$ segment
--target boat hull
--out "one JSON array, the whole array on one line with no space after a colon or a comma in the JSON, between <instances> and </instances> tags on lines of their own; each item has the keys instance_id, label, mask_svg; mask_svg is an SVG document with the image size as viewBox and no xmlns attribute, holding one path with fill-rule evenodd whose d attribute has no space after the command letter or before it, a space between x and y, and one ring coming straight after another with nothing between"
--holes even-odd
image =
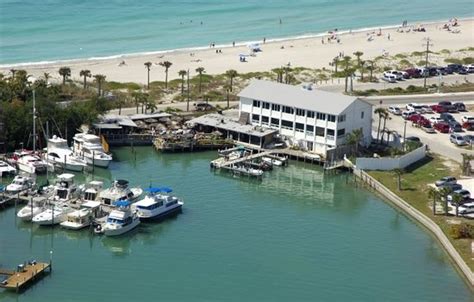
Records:
<instances>
[{"instance_id":1,"label":"boat hull","mask_svg":"<svg viewBox=\"0 0 474 302\"><path fill-rule=\"evenodd\" d=\"M60 223L61 227L62 227L66 229L75 230L79 230L89 226L90 225L90 221L89 223L85 223L81 224L67 221L63 221L65 222Z\"/></svg>"},{"instance_id":2,"label":"boat hull","mask_svg":"<svg viewBox=\"0 0 474 302\"><path fill-rule=\"evenodd\" d=\"M141 221L148 222L156 221L160 221L177 214L181 212L182 212L182 205L176 206L178 207L173 208L168 211L160 213L158 213L152 216L144 216L147 214L141 213L139 210L137 214Z\"/></svg>"},{"instance_id":3,"label":"boat hull","mask_svg":"<svg viewBox=\"0 0 474 302\"><path fill-rule=\"evenodd\" d=\"M96 159L94 160L90 157L86 157L85 159L87 164L89 165L93 165L98 167L107 168L109 165L111 161L112 160L104 159Z\"/></svg>"},{"instance_id":4,"label":"boat hull","mask_svg":"<svg viewBox=\"0 0 474 302\"><path fill-rule=\"evenodd\" d=\"M23 221L31 221L33 217L39 214L45 210L42 208L35 208L34 206L32 213L31 209L26 209L24 208L20 210L17 214L17 217Z\"/></svg>"},{"instance_id":5,"label":"boat hull","mask_svg":"<svg viewBox=\"0 0 474 302\"><path fill-rule=\"evenodd\" d=\"M107 236L118 236L130 231L136 227L140 224L140 220L139 219L135 219L131 223L124 227L120 228L115 228L111 229L107 227L107 223L104 227L103 230L103 234Z\"/></svg>"}]
</instances>

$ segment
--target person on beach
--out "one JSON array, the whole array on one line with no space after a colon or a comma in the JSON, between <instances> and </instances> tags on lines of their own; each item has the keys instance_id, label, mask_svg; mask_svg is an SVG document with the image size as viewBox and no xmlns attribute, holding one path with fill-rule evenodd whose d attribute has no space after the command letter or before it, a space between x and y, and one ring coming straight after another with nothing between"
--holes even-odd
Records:
<instances>
[{"instance_id":1,"label":"person on beach","mask_svg":"<svg viewBox=\"0 0 474 302\"><path fill-rule=\"evenodd\" d=\"M387 37L389 41L391 38L390 33L389 32Z\"/></svg>"},{"instance_id":2,"label":"person on beach","mask_svg":"<svg viewBox=\"0 0 474 302\"><path fill-rule=\"evenodd\" d=\"M324 38L322 38L321 41L322 44L324 44Z\"/></svg>"},{"instance_id":3,"label":"person on beach","mask_svg":"<svg viewBox=\"0 0 474 302\"><path fill-rule=\"evenodd\" d=\"M264 36L263 40L263 44L267 43L266 42L266 38Z\"/></svg>"},{"instance_id":4,"label":"person on beach","mask_svg":"<svg viewBox=\"0 0 474 302\"><path fill-rule=\"evenodd\" d=\"M233 47L235 47L235 41L233 41L232 44Z\"/></svg>"}]
</instances>

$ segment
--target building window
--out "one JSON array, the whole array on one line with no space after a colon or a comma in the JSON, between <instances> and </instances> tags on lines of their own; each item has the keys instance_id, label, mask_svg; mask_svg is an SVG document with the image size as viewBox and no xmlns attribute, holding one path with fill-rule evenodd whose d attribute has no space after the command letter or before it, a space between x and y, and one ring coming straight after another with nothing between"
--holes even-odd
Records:
<instances>
[{"instance_id":1,"label":"building window","mask_svg":"<svg viewBox=\"0 0 474 302\"><path fill-rule=\"evenodd\" d=\"M337 137L341 137L345 135L345 129L341 129L337 130Z\"/></svg>"},{"instance_id":2,"label":"building window","mask_svg":"<svg viewBox=\"0 0 474 302\"><path fill-rule=\"evenodd\" d=\"M295 127L296 131L300 132L304 132L304 124L300 123L295 123Z\"/></svg>"},{"instance_id":3,"label":"building window","mask_svg":"<svg viewBox=\"0 0 474 302\"><path fill-rule=\"evenodd\" d=\"M283 112L290 114L293 114L294 113L294 109L292 107L284 106L283 107Z\"/></svg>"},{"instance_id":4,"label":"building window","mask_svg":"<svg viewBox=\"0 0 474 302\"><path fill-rule=\"evenodd\" d=\"M262 117L262 124L267 124L268 126L269 121L269 117L268 116L264 116L262 115L261 119Z\"/></svg>"},{"instance_id":5,"label":"building window","mask_svg":"<svg viewBox=\"0 0 474 302\"><path fill-rule=\"evenodd\" d=\"M270 104L267 102L262 102L262 108L267 109L271 108L270 107Z\"/></svg>"},{"instance_id":6,"label":"building window","mask_svg":"<svg viewBox=\"0 0 474 302\"><path fill-rule=\"evenodd\" d=\"M336 119L335 115L328 115L328 121L331 122L335 122L336 120Z\"/></svg>"},{"instance_id":7,"label":"building window","mask_svg":"<svg viewBox=\"0 0 474 302\"><path fill-rule=\"evenodd\" d=\"M320 120L324 120L326 119L326 115L323 113L319 113L318 111L317 115L317 119Z\"/></svg>"},{"instance_id":8,"label":"building window","mask_svg":"<svg viewBox=\"0 0 474 302\"><path fill-rule=\"evenodd\" d=\"M307 113L307 117L310 118L314 118L315 116L315 112L313 111L306 111Z\"/></svg>"},{"instance_id":9,"label":"building window","mask_svg":"<svg viewBox=\"0 0 474 302\"><path fill-rule=\"evenodd\" d=\"M293 130L293 122L285 120L283 120L281 121L282 127L283 128Z\"/></svg>"},{"instance_id":10,"label":"building window","mask_svg":"<svg viewBox=\"0 0 474 302\"><path fill-rule=\"evenodd\" d=\"M296 109L296 115L301 116L305 116L305 110L303 109Z\"/></svg>"},{"instance_id":11,"label":"building window","mask_svg":"<svg viewBox=\"0 0 474 302\"><path fill-rule=\"evenodd\" d=\"M338 118L338 122L344 122L346 120L346 116L344 113L343 115L339 115Z\"/></svg>"},{"instance_id":12,"label":"building window","mask_svg":"<svg viewBox=\"0 0 474 302\"><path fill-rule=\"evenodd\" d=\"M321 127L316 127L316 136L319 136L324 137L325 133L325 129Z\"/></svg>"},{"instance_id":13,"label":"building window","mask_svg":"<svg viewBox=\"0 0 474 302\"><path fill-rule=\"evenodd\" d=\"M271 118L271 126L278 127L279 127L279 119L273 118Z\"/></svg>"},{"instance_id":14,"label":"building window","mask_svg":"<svg viewBox=\"0 0 474 302\"><path fill-rule=\"evenodd\" d=\"M335 139L334 138L335 131L332 129L327 129L327 139L331 140Z\"/></svg>"},{"instance_id":15,"label":"building window","mask_svg":"<svg viewBox=\"0 0 474 302\"><path fill-rule=\"evenodd\" d=\"M280 111L280 105L274 104L272 104L272 110L275 111Z\"/></svg>"},{"instance_id":16,"label":"building window","mask_svg":"<svg viewBox=\"0 0 474 302\"><path fill-rule=\"evenodd\" d=\"M257 114L252 114L252 121L257 122L259 122L260 118L261 117Z\"/></svg>"},{"instance_id":17,"label":"building window","mask_svg":"<svg viewBox=\"0 0 474 302\"><path fill-rule=\"evenodd\" d=\"M253 101L253 106L256 107L260 107L260 101L254 100Z\"/></svg>"},{"instance_id":18,"label":"building window","mask_svg":"<svg viewBox=\"0 0 474 302\"><path fill-rule=\"evenodd\" d=\"M314 126L310 125L306 125L306 133L309 135L314 135Z\"/></svg>"},{"instance_id":19,"label":"building window","mask_svg":"<svg viewBox=\"0 0 474 302\"><path fill-rule=\"evenodd\" d=\"M364 111L362 111L361 114L361 119L364 119Z\"/></svg>"}]
</instances>

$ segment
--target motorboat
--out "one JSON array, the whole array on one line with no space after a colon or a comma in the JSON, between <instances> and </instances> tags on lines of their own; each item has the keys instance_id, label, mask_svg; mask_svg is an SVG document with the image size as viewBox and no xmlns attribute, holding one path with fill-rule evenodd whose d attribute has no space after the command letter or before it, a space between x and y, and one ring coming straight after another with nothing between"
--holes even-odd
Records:
<instances>
[{"instance_id":1,"label":"motorboat","mask_svg":"<svg viewBox=\"0 0 474 302\"><path fill-rule=\"evenodd\" d=\"M280 160L268 157L262 157L262 161L263 161L270 164L277 166L283 166L283 162Z\"/></svg>"},{"instance_id":2,"label":"motorboat","mask_svg":"<svg viewBox=\"0 0 474 302\"><path fill-rule=\"evenodd\" d=\"M131 203L126 200L116 201L115 204L116 208L108 215L107 220L103 227L103 233L107 236L117 236L125 233L135 228L140 224L140 220L136 212L132 212L130 207Z\"/></svg>"},{"instance_id":3,"label":"motorboat","mask_svg":"<svg viewBox=\"0 0 474 302\"><path fill-rule=\"evenodd\" d=\"M17 214L17 217L24 221L31 221L33 217L41 213L46 210L46 208L47 198L46 198L42 196L36 196L38 197L33 197L28 203L28 204L21 209L20 210Z\"/></svg>"},{"instance_id":4,"label":"motorboat","mask_svg":"<svg viewBox=\"0 0 474 302\"><path fill-rule=\"evenodd\" d=\"M98 214L100 210L100 201L89 201L82 204L79 210L73 211L67 214L66 220L60 223L61 226L67 229L78 230L88 226L92 224L95 218Z\"/></svg>"},{"instance_id":5,"label":"motorboat","mask_svg":"<svg viewBox=\"0 0 474 302\"><path fill-rule=\"evenodd\" d=\"M78 172L83 170L87 165L85 161L81 159L74 155L72 150L68 146L66 140L58 137L54 135L52 139L48 139L47 154L46 158L48 163L62 168L67 170L74 171Z\"/></svg>"},{"instance_id":6,"label":"motorboat","mask_svg":"<svg viewBox=\"0 0 474 302\"><path fill-rule=\"evenodd\" d=\"M135 201L144 191L140 188L129 188L128 184L130 183L126 180L115 180L110 188L104 190L99 193L100 201L104 204L109 205L113 205L114 201L123 200Z\"/></svg>"},{"instance_id":7,"label":"motorboat","mask_svg":"<svg viewBox=\"0 0 474 302\"><path fill-rule=\"evenodd\" d=\"M57 176L56 182L54 186L54 191L52 199L56 202L69 202L79 198L80 191L79 191L77 186L74 183L74 174L64 173Z\"/></svg>"},{"instance_id":8,"label":"motorboat","mask_svg":"<svg viewBox=\"0 0 474 302\"><path fill-rule=\"evenodd\" d=\"M149 188L146 190L150 193L145 198L137 202L132 205L132 209L135 209L140 220L158 220L164 218L169 215L176 213L180 211L183 205L183 201L176 197L168 194L173 191L169 188L165 188L156 187L154 188Z\"/></svg>"},{"instance_id":9,"label":"motorboat","mask_svg":"<svg viewBox=\"0 0 474 302\"><path fill-rule=\"evenodd\" d=\"M88 165L95 165L95 166L107 168L112 160L112 155L106 153L102 145L98 136L92 134L82 133L77 133L73 138L73 150L74 154L80 158L85 160Z\"/></svg>"},{"instance_id":10,"label":"motorboat","mask_svg":"<svg viewBox=\"0 0 474 302\"><path fill-rule=\"evenodd\" d=\"M16 174L16 169L12 166L6 162L4 161L0 161L0 177L3 177L8 175L12 175Z\"/></svg>"},{"instance_id":11,"label":"motorboat","mask_svg":"<svg viewBox=\"0 0 474 302\"><path fill-rule=\"evenodd\" d=\"M23 155L17 159L17 163L18 169L27 173L32 174L37 174L46 173L47 167L47 163L43 160L39 156L32 153L32 154Z\"/></svg>"},{"instance_id":12,"label":"motorboat","mask_svg":"<svg viewBox=\"0 0 474 302\"><path fill-rule=\"evenodd\" d=\"M235 174L241 174L246 175L259 177L263 175L263 170L259 169L251 168L252 167L238 166L237 165L232 168Z\"/></svg>"},{"instance_id":13,"label":"motorboat","mask_svg":"<svg viewBox=\"0 0 474 302\"><path fill-rule=\"evenodd\" d=\"M82 194L81 198L83 202L95 201L99 201L99 192L103 190L103 182L94 180L95 181L91 181L87 184L85 189Z\"/></svg>"},{"instance_id":14,"label":"motorboat","mask_svg":"<svg viewBox=\"0 0 474 302\"><path fill-rule=\"evenodd\" d=\"M32 178L27 176L17 175L13 180L11 184L9 184L6 188L6 192L16 194L30 189L34 186L34 182Z\"/></svg>"},{"instance_id":15,"label":"motorboat","mask_svg":"<svg viewBox=\"0 0 474 302\"><path fill-rule=\"evenodd\" d=\"M41 225L54 225L63 222L67 219L67 214L74 210L66 203L61 203L55 204L53 203L50 208L32 217L32 222Z\"/></svg>"}]
</instances>

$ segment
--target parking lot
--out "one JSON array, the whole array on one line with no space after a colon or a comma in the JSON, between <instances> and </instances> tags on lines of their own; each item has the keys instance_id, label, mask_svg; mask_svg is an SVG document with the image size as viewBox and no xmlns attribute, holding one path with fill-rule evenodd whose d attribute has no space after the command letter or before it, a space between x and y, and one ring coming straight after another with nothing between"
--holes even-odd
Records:
<instances>
[{"instance_id":1,"label":"parking lot","mask_svg":"<svg viewBox=\"0 0 474 302\"><path fill-rule=\"evenodd\" d=\"M462 153L466 153L474 155L474 152L470 145L464 146L463 147L454 145L449 139L450 133L441 133L437 131L434 133L427 133L419 127L414 126L414 123L408 120L403 119L401 116L390 114L390 118L386 123L386 128L392 131L396 131L400 138L403 138L404 132L404 128L406 128L406 137L414 136L420 138L422 142L428 145L429 149L436 153L452 159L458 162L462 162ZM450 113L460 124L462 116L474 116L474 111L463 111L465 112ZM431 114L421 114L428 120L434 116L438 117L441 115L437 113L433 113ZM375 113L373 127L374 131L377 131L378 123L378 117ZM474 131L464 130L461 132L456 132L462 135L466 135L469 134L474 135ZM401 110L406 110L406 104L397 105L403 109ZM473 100L469 102L465 102L466 105L474 103Z\"/></svg>"}]
</instances>

